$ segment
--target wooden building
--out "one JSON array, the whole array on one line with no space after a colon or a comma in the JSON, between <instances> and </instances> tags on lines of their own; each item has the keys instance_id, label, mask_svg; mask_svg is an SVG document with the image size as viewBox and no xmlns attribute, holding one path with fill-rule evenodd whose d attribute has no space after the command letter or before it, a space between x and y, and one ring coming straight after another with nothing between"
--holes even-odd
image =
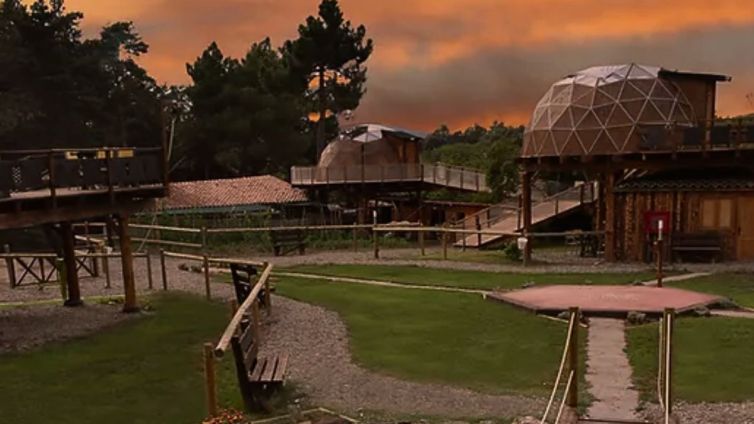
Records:
<instances>
[{"instance_id":1,"label":"wooden building","mask_svg":"<svg viewBox=\"0 0 754 424\"><path fill-rule=\"evenodd\" d=\"M581 174L584 179L598 182L598 198L594 210L594 229L604 234L604 255L607 260L649 261L662 222L667 255L687 259L729 260L754 259L754 225L746 218L754 213L754 126L743 122L717 122L715 114L716 85L731 78L723 75L682 72L649 66L628 64L624 65L594 67L576 73L554 83L536 107L526 131L521 155L524 232L531 232L531 181L542 172L562 172ZM531 255L531 242L525 255Z\"/></svg>"},{"instance_id":2,"label":"wooden building","mask_svg":"<svg viewBox=\"0 0 754 424\"><path fill-rule=\"evenodd\" d=\"M167 190L167 171L165 150L161 145L157 147L137 148L81 148L38 150L0 150L0 231L40 226L58 238L58 254L63 260L63 272L67 286L66 306L76 306L82 303L77 270L73 223L106 217L115 221L119 238L125 294L124 311L130 312L138 310L133 270L133 260L128 229L130 215L151 206L155 198L163 197Z\"/></svg>"},{"instance_id":3,"label":"wooden building","mask_svg":"<svg viewBox=\"0 0 754 424\"><path fill-rule=\"evenodd\" d=\"M328 203L328 198L340 196L340 200L359 211L359 223L367 222L369 214L367 210L369 202L390 201L399 196L406 198L416 207L421 207L422 193L429 190L446 189L458 191L489 192L485 174L476 170L441 164L425 164L421 162L421 144L424 134L402 129L373 124L359 125L344 133L342 137L331 142L323 152L316 166L294 166L291 170L291 184L295 187L311 190L310 198L317 199L322 203Z\"/></svg>"}]
</instances>

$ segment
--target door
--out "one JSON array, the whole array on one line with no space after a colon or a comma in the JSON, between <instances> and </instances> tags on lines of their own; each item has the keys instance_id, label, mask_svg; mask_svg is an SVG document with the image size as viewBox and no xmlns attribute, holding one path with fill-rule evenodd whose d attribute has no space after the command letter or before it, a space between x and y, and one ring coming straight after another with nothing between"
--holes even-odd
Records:
<instances>
[{"instance_id":1,"label":"door","mask_svg":"<svg viewBox=\"0 0 754 424\"><path fill-rule=\"evenodd\" d=\"M739 208L738 215L738 260L749 260L754 259L754 219L750 218L754 216L754 197L741 197L738 201Z\"/></svg>"}]
</instances>

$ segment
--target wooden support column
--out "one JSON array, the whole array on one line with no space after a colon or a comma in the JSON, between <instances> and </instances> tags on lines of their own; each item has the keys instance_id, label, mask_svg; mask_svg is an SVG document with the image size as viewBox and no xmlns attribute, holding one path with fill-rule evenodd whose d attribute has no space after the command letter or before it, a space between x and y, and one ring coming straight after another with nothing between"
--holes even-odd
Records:
<instances>
[{"instance_id":1,"label":"wooden support column","mask_svg":"<svg viewBox=\"0 0 754 424\"><path fill-rule=\"evenodd\" d=\"M605 260L609 262L616 262L615 239L615 223L616 219L615 200L614 189L616 176L614 172L610 171L605 178L604 197L605 213L605 247L604 252Z\"/></svg>"},{"instance_id":2,"label":"wooden support column","mask_svg":"<svg viewBox=\"0 0 754 424\"><path fill-rule=\"evenodd\" d=\"M522 188L521 203L522 216L523 224L522 222L523 236L529 238L523 253L523 260L525 265L529 264L531 260L532 248L532 239L528 237L531 231L532 219L532 206L531 202L532 188L532 171L524 171L521 175Z\"/></svg>"},{"instance_id":3,"label":"wooden support column","mask_svg":"<svg viewBox=\"0 0 754 424\"><path fill-rule=\"evenodd\" d=\"M64 303L65 306L81 306L83 303L81 299L80 289L76 263L74 243L74 235L71 222L64 222L60 224L60 234L62 241L63 255L63 259L67 289L67 298Z\"/></svg>"},{"instance_id":4,"label":"wooden support column","mask_svg":"<svg viewBox=\"0 0 754 424\"><path fill-rule=\"evenodd\" d=\"M136 312L140 309L137 304L133 266L133 260L130 236L128 235L129 217L125 213L118 216L118 232L121 255L122 270L125 298L123 309L126 313Z\"/></svg>"}]
</instances>

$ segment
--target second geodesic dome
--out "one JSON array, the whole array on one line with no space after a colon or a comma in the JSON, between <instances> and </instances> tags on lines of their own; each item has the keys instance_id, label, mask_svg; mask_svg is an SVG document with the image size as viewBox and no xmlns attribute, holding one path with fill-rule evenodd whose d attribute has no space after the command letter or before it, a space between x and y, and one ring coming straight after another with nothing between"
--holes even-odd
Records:
<instances>
[{"instance_id":1,"label":"second geodesic dome","mask_svg":"<svg viewBox=\"0 0 754 424\"><path fill-rule=\"evenodd\" d=\"M638 152L641 140L640 129L648 126L677 127L689 127L695 125L697 121L694 110L687 97L675 82L663 77L663 69L659 67L631 64L593 67L578 72L554 83L536 106L530 122L525 131L522 157L555 156L578 156Z\"/></svg>"}]
</instances>

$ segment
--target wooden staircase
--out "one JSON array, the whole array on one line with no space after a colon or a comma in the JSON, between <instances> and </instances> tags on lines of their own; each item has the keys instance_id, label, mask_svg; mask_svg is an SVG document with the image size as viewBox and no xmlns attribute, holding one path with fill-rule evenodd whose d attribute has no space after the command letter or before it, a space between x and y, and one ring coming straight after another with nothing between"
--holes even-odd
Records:
<instances>
[{"instance_id":1,"label":"wooden staircase","mask_svg":"<svg viewBox=\"0 0 754 424\"><path fill-rule=\"evenodd\" d=\"M532 204L532 225L535 226L575 211L583 206L592 204L598 195L593 183L582 183ZM520 233L523 224L521 211L520 207L514 207L499 203L466 218L455 227L463 230L488 229L508 233ZM475 248L482 247L501 240L506 236L499 235L488 235L478 236L473 234L459 240L454 245L458 247L468 247Z\"/></svg>"}]
</instances>

